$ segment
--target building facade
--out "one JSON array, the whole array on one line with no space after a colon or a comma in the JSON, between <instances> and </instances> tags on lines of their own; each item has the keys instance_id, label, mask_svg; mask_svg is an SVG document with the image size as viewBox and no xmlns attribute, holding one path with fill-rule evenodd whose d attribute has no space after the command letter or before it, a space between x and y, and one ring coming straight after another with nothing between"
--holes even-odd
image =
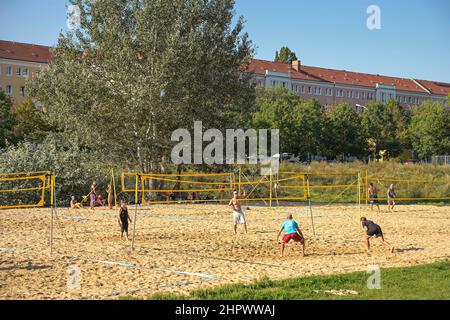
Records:
<instances>
[{"instance_id":1,"label":"building facade","mask_svg":"<svg viewBox=\"0 0 450 320\"><path fill-rule=\"evenodd\" d=\"M293 61L292 64L287 64L255 59L249 63L248 72L253 73L253 79L258 87L263 88L282 86L306 99L317 99L323 106L332 106L344 102L352 106L357 113L363 112L366 104L370 101L385 102L391 100L396 100L404 107L419 105L425 100L433 100L440 101L449 108L447 101L447 96L450 92L450 84L425 80L411 79L359 73L343 70L338 70L307 66L302 66L300 61Z\"/></svg>"},{"instance_id":2,"label":"building facade","mask_svg":"<svg viewBox=\"0 0 450 320\"><path fill-rule=\"evenodd\" d=\"M11 97L15 106L19 104L27 98L26 86L26 82L34 76L38 74L41 70L47 66L51 60L52 56L50 47L6 41L0 40L0 89L2 90Z\"/></svg>"},{"instance_id":3,"label":"building facade","mask_svg":"<svg viewBox=\"0 0 450 320\"><path fill-rule=\"evenodd\" d=\"M253 59L250 63L247 70L253 74L253 79L258 87L263 88L282 86L306 99L317 99L323 106L332 106L344 102L352 105L357 113L363 112L366 104L371 100L385 102L395 98L402 106L410 106L419 105L425 100L437 100L448 106L446 97L450 92L450 83L376 75L308 66L303 66L300 61L294 61L290 64L279 63L257 59ZM26 82L37 74L52 61L52 52L51 47L0 40L0 88L13 99L14 105L18 105L27 98Z\"/></svg>"}]
</instances>

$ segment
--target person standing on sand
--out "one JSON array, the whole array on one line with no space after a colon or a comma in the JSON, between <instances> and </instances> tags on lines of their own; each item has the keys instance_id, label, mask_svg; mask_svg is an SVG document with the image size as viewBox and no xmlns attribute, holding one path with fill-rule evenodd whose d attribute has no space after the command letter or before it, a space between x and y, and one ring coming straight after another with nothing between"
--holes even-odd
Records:
<instances>
[{"instance_id":1,"label":"person standing on sand","mask_svg":"<svg viewBox=\"0 0 450 320\"><path fill-rule=\"evenodd\" d=\"M279 239L281 234L285 229L285 233L282 240L281 245L280 253L280 257L283 257L284 253L285 246L291 239L300 244L302 249L302 256L305 257L305 242L303 234L299 228L298 224L293 218L292 214L289 214L286 221L284 221L278 233L277 238L277 242L280 242Z\"/></svg>"},{"instance_id":2,"label":"person standing on sand","mask_svg":"<svg viewBox=\"0 0 450 320\"><path fill-rule=\"evenodd\" d=\"M111 184L108 184L106 191L107 193L107 201L109 209L113 209L113 190Z\"/></svg>"},{"instance_id":3,"label":"person standing on sand","mask_svg":"<svg viewBox=\"0 0 450 320\"><path fill-rule=\"evenodd\" d=\"M233 217L234 231L236 235L237 233L237 226L238 224L242 224L244 225L245 233L247 233L247 227L244 213L241 206L239 199L238 192L234 190L233 194L233 198L230 200L229 204L233 209Z\"/></svg>"},{"instance_id":4,"label":"person standing on sand","mask_svg":"<svg viewBox=\"0 0 450 320\"><path fill-rule=\"evenodd\" d=\"M396 203L395 202L396 194L394 188L394 184L391 184L388 189L387 193L388 203L388 209L389 211L393 210Z\"/></svg>"},{"instance_id":5,"label":"person standing on sand","mask_svg":"<svg viewBox=\"0 0 450 320\"><path fill-rule=\"evenodd\" d=\"M93 210L94 210L95 203L97 199L96 194L96 181L93 181L92 186L91 184L90 195L90 209Z\"/></svg>"},{"instance_id":6,"label":"person standing on sand","mask_svg":"<svg viewBox=\"0 0 450 320\"><path fill-rule=\"evenodd\" d=\"M377 207L378 213L380 212L380 208L378 198L378 191L376 187L373 186L375 185L371 182L369 185L368 192L370 206L371 211L373 211L373 205L375 204Z\"/></svg>"},{"instance_id":7,"label":"person standing on sand","mask_svg":"<svg viewBox=\"0 0 450 320\"><path fill-rule=\"evenodd\" d=\"M132 222L130 216L129 218L128 209L126 205L126 202L122 200L118 211L118 218L119 224L121 228L121 236L120 238L122 241L124 232L125 232L127 240L129 240L128 235L128 222Z\"/></svg>"},{"instance_id":8,"label":"person standing on sand","mask_svg":"<svg viewBox=\"0 0 450 320\"><path fill-rule=\"evenodd\" d=\"M363 239L367 252L371 251L370 250L370 238L374 237L380 239L381 243L385 246L389 248L390 252L394 252L394 247L392 246L386 241L384 239L383 233L381 227L365 217L361 217L360 219L361 225L366 234Z\"/></svg>"}]
</instances>

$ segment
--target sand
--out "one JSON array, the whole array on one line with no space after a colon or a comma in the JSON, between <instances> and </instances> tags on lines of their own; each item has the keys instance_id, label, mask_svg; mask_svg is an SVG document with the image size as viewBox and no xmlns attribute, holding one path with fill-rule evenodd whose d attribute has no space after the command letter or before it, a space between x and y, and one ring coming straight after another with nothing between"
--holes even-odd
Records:
<instances>
[{"instance_id":1,"label":"sand","mask_svg":"<svg viewBox=\"0 0 450 320\"><path fill-rule=\"evenodd\" d=\"M450 206L416 205L399 205L393 214L385 211L378 214L363 206L361 213L381 225L388 241L395 245L396 251L393 255L374 240L371 254L366 253L361 243L362 233L358 225L359 209L354 206L313 206L316 235L314 237L308 208L304 206L271 208L251 206L246 212L248 235L239 227L237 236L233 234L231 209L224 205L161 205L139 209L136 228L135 251L131 251L131 241L120 240L116 211L100 208L92 212L86 209L74 210L59 208L54 223L53 251L51 256L49 244L50 209L21 209L0 211L0 299L113 299L119 296L147 297L152 294L169 292L186 293L191 290L233 283L249 283L264 276L276 279L322 274L344 273L354 271L366 271L369 265L378 265L382 268L415 265L450 258ZM284 258L279 258L279 245L276 240L277 230L289 212L293 213L307 239L307 257L300 257L299 247L291 242L287 247ZM134 206L129 210L134 216Z\"/></svg>"}]
</instances>

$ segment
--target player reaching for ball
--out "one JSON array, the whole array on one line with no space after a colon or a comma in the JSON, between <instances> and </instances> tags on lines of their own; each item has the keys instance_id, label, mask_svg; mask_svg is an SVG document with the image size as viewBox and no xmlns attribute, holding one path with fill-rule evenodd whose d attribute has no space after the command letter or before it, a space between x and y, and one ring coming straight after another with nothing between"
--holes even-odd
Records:
<instances>
[{"instance_id":1,"label":"player reaching for ball","mask_svg":"<svg viewBox=\"0 0 450 320\"><path fill-rule=\"evenodd\" d=\"M389 248L390 252L394 252L394 247L390 245L387 241L385 241L383 233L381 227L365 217L361 217L360 219L361 225L366 234L363 239L367 252L369 252L370 248L370 240L373 236L374 237L380 240L383 245Z\"/></svg>"},{"instance_id":2,"label":"player reaching for ball","mask_svg":"<svg viewBox=\"0 0 450 320\"><path fill-rule=\"evenodd\" d=\"M286 221L284 221L278 233L277 238L278 243L280 236L284 229L285 233L282 240L281 244L280 257L283 257L285 246L291 239L297 242L301 245L302 252L302 256L305 256L305 242L303 234L299 228L298 224L293 218L292 214L289 214Z\"/></svg>"}]
</instances>

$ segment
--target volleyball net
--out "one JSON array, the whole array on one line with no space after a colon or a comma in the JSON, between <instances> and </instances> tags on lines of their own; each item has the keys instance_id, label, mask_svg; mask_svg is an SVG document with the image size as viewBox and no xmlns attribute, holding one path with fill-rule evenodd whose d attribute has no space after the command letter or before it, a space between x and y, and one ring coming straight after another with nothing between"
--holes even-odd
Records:
<instances>
[{"instance_id":1,"label":"volleyball net","mask_svg":"<svg viewBox=\"0 0 450 320\"><path fill-rule=\"evenodd\" d=\"M445 201L450 199L450 180L442 179L404 179L380 177L369 175L368 171L330 171L316 172L280 171L272 175L259 175L241 170L232 172L218 173L135 173L131 172L122 174L121 180L122 192L130 194L130 198L144 204L215 202L228 201L233 196L233 191L237 191L242 201L259 201L271 206L273 201L277 203L284 201L303 201L307 200L322 204L343 203L353 203L360 204L369 201L368 189L371 182L378 189L378 200L387 201L387 190L393 183L397 201L413 202L425 200Z\"/></svg>"},{"instance_id":2,"label":"volleyball net","mask_svg":"<svg viewBox=\"0 0 450 320\"><path fill-rule=\"evenodd\" d=\"M201 203L229 201L235 190L242 201L260 201L269 204L273 201L303 200L307 198L305 176L302 174L290 174L262 176L255 176L247 174L241 171L236 172L214 173L176 173L172 174L150 173L122 173L121 180L121 192L133 194L135 199L143 204L182 203Z\"/></svg>"},{"instance_id":3,"label":"volleyball net","mask_svg":"<svg viewBox=\"0 0 450 320\"><path fill-rule=\"evenodd\" d=\"M30 208L35 207L42 207L48 204L53 204L54 188L54 175L48 171L39 171L36 172L0 173L0 209Z\"/></svg>"},{"instance_id":4,"label":"volleyball net","mask_svg":"<svg viewBox=\"0 0 450 320\"><path fill-rule=\"evenodd\" d=\"M408 202L425 201L445 201L450 200L450 179L402 179L387 177L383 177L367 176L366 181L366 190L371 182L378 192L378 200L387 201L387 192L390 186L393 185L396 200ZM370 200L369 197L367 189L365 193L366 201Z\"/></svg>"}]
</instances>

